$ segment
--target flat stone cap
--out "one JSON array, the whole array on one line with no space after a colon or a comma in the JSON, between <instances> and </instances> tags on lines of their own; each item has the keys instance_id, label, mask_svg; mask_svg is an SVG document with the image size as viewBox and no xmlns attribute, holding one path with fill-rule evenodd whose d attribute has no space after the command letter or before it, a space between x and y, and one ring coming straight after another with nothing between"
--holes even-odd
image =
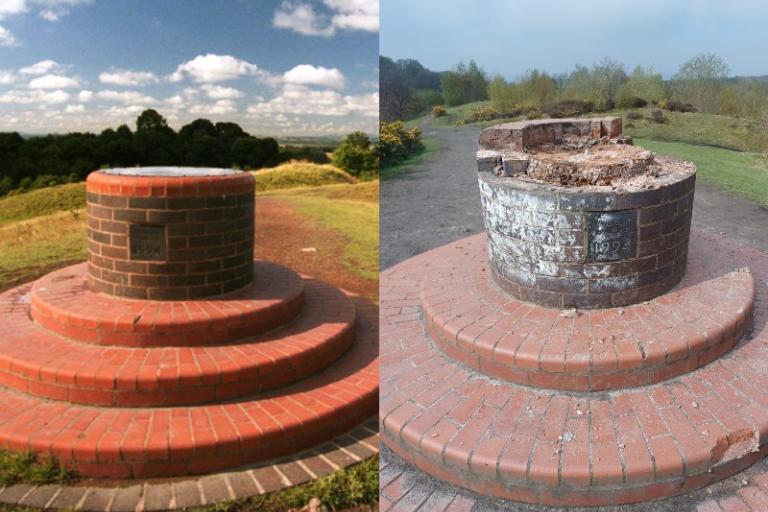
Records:
<instances>
[{"instance_id":1,"label":"flat stone cap","mask_svg":"<svg viewBox=\"0 0 768 512\"><path fill-rule=\"evenodd\" d=\"M133 167L106 169L99 171L105 174L123 176L136 176L149 177L153 176L162 177L195 177L218 176L228 176L238 174L242 172L234 169L218 168L190 167L158 166L150 166L148 167Z\"/></svg>"}]
</instances>

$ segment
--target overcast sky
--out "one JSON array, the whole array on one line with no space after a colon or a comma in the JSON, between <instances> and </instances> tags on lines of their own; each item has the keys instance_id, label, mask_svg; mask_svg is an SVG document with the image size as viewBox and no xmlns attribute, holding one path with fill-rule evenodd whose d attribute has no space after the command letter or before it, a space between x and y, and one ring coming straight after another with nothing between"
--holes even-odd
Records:
<instances>
[{"instance_id":1,"label":"overcast sky","mask_svg":"<svg viewBox=\"0 0 768 512\"><path fill-rule=\"evenodd\" d=\"M0 0L0 130L36 133L88 130L95 131L125 123L135 127L135 118L144 108L156 108L176 127L199 117L238 122L251 133L265 135L315 135L342 134L359 128L370 133L377 131L378 95L378 0Z\"/></svg>"},{"instance_id":2,"label":"overcast sky","mask_svg":"<svg viewBox=\"0 0 768 512\"><path fill-rule=\"evenodd\" d=\"M414 58L432 70L446 70L459 61L473 59L492 75L499 74L509 79L519 78L528 69L536 68L555 73L568 72L577 63L589 65L608 57L625 63L629 72L636 64L652 65L666 77L674 74L682 63L699 53L715 53L726 61L734 75L768 75L768 1L764 0L569 0L492 0L472 1L450 0L387 0L382 2L380 54L397 59Z\"/></svg>"}]
</instances>

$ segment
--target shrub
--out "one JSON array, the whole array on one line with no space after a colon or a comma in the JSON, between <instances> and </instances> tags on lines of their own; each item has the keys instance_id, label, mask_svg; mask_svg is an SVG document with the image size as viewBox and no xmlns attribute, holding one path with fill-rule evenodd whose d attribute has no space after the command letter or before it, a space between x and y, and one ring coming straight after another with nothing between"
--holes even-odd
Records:
<instances>
[{"instance_id":1,"label":"shrub","mask_svg":"<svg viewBox=\"0 0 768 512\"><path fill-rule=\"evenodd\" d=\"M659 124L663 124L667 122L667 118L663 113L661 110L653 110L649 119L651 121Z\"/></svg>"},{"instance_id":2,"label":"shrub","mask_svg":"<svg viewBox=\"0 0 768 512\"><path fill-rule=\"evenodd\" d=\"M406 129L402 121L389 122L379 122L379 139L378 152L381 163L386 164L405 158L424 149L424 147L420 139L422 131L418 128L414 128L410 130Z\"/></svg>"},{"instance_id":3,"label":"shrub","mask_svg":"<svg viewBox=\"0 0 768 512\"><path fill-rule=\"evenodd\" d=\"M626 118L633 120L638 120L643 118L643 115L639 112L635 111L631 111L626 114Z\"/></svg>"},{"instance_id":4,"label":"shrub","mask_svg":"<svg viewBox=\"0 0 768 512\"><path fill-rule=\"evenodd\" d=\"M435 118L442 117L446 115L447 114L447 110L443 106L439 105L436 105L432 107L432 116Z\"/></svg>"},{"instance_id":5,"label":"shrub","mask_svg":"<svg viewBox=\"0 0 768 512\"><path fill-rule=\"evenodd\" d=\"M634 123L630 122L629 122L625 124L624 123L624 128L633 128L635 127Z\"/></svg>"},{"instance_id":6,"label":"shrub","mask_svg":"<svg viewBox=\"0 0 768 512\"><path fill-rule=\"evenodd\" d=\"M640 97L634 96L629 96L627 97L620 97L617 101L617 106L620 108L641 108L647 106L648 102L644 99Z\"/></svg>"},{"instance_id":7,"label":"shrub","mask_svg":"<svg viewBox=\"0 0 768 512\"><path fill-rule=\"evenodd\" d=\"M348 172L354 176L359 176L365 173L372 173L378 169L378 157L375 150L372 146L370 140L366 134L360 131L357 131L350 134L343 140L332 154L331 161L334 165Z\"/></svg>"},{"instance_id":8,"label":"shrub","mask_svg":"<svg viewBox=\"0 0 768 512\"><path fill-rule=\"evenodd\" d=\"M697 112L693 105L689 103L685 103L678 101L666 101L664 108L670 111L685 112Z\"/></svg>"},{"instance_id":9,"label":"shrub","mask_svg":"<svg viewBox=\"0 0 768 512\"><path fill-rule=\"evenodd\" d=\"M545 105L542 109L543 113L550 117L556 118L575 117L594 111L594 106L592 102L580 100L562 100Z\"/></svg>"}]
</instances>

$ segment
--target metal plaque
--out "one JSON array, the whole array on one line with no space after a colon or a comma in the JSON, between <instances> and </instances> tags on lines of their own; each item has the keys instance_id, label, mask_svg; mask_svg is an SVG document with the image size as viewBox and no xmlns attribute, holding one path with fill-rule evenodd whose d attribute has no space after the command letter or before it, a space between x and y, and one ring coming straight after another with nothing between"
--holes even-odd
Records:
<instances>
[{"instance_id":1,"label":"metal plaque","mask_svg":"<svg viewBox=\"0 0 768 512\"><path fill-rule=\"evenodd\" d=\"M624 210L626 211L602 212L587 212L587 238L588 248L587 261L592 262L621 260L635 257L637 253L637 210Z\"/></svg>"},{"instance_id":2,"label":"metal plaque","mask_svg":"<svg viewBox=\"0 0 768 512\"><path fill-rule=\"evenodd\" d=\"M132 224L130 227L129 237L130 255L131 260L164 261L167 257L165 226L159 225L150 225Z\"/></svg>"}]
</instances>

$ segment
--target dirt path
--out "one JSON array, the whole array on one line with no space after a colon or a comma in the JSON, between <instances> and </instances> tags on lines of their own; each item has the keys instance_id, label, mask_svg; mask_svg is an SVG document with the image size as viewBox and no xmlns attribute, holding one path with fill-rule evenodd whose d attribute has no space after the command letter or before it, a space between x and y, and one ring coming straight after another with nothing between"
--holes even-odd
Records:
<instances>
[{"instance_id":1,"label":"dirt path","mask_svg":"<svg viewBox=\"0 0 768 512\"><path fill-rule=\"evenodd\" d=\"M381 268L385 269L414 255L482 230L474 153L477 147L479 127L467 127L440 129L434 128L428 120L422 127L425 137L437 138L440 147L437 151L397 176L381 183ZM699 182L695 194L693 224L698 228L728 237L768 252L768 210Z\"/></svg>"},{"instance_id":2,"label":"dirt path","mask_svg":"<svg viewBox=\"0 0 768 512\"><path fill-rule=\"evenodd\" d=\"M282 264L302 273L307 274L375 301L378 293L378 283L357 276L345 268L341 260L342 250L347 241L343 235L335 231L327 229L318 223L294 210L285 202L275 197L256 197L256 230L255 251L257 256ZM302 249L314 249L314 251L302 251Z\"/></svg>"}]
</instances>

